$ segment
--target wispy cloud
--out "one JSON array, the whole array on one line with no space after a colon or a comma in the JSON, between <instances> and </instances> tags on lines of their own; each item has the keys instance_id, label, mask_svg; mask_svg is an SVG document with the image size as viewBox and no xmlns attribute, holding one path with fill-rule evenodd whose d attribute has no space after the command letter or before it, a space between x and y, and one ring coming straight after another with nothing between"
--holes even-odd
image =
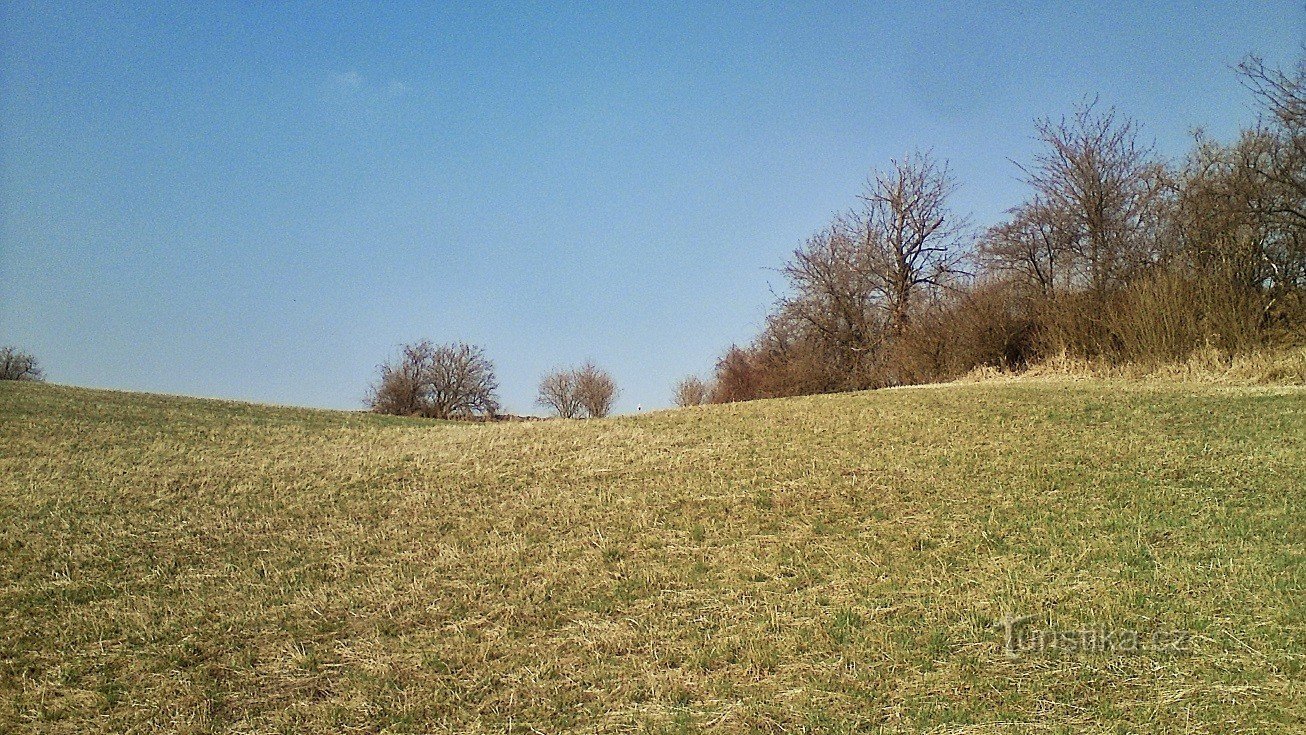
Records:
<instances>
[{"instance_id":1,"label":"wispy cloud","mask_svg":"<svg viewBox=\"0 0 1306 735\"><path fill-rule=\"evenodd\" d=\"M355 92L360 91L364 85L364 78L357 70L350 70L342 73L337 73L332 76L333 83L339 89L344 91Z\"/></svg>"},{"instance_id":2,"label":"wispy cloud","mask_svg":"<svg viewBox=\"0 0 1306 735\"><path fill-rule=\"evenodd\" d=\"M327 87L329 92L339 96L359 99L365 102L376 103L394 100L409 92L408 84L396 79L374 78L367 76L355 69L350 69L342 72L336 72L329 75Z\"/></svg>"}]
</instances>

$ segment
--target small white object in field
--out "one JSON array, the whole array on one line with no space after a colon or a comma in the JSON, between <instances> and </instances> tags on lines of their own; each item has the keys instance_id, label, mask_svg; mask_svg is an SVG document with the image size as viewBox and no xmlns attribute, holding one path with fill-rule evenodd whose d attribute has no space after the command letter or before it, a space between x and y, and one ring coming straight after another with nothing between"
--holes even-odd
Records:
<instances>
[{"instance_id":1,"label":"small white object in field","mask_svg":"<svg viewBox=\"0 0 1306 735\"><path fill-rule=\"evenodd\" d=\"M637 404L637 412L642 412L642 404Z\"/></svg>"}]
</instances>

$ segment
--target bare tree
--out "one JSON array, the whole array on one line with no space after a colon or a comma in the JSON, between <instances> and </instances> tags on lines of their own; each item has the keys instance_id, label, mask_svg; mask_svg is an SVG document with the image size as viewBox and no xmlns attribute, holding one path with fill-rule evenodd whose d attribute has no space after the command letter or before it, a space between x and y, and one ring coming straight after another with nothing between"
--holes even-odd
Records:
<instances>
[{"instance_id":1,"label":"bare tree","mask_svg":"<svg viewBox=\"0 0 1306 735\"><path fill-rule=\"evenodd\" d=\"M582 416L601 419L610 413L618 393L615 382L611 375L591 362L587 362L579 368L555 370L542 378L539 388L537 402L561 418L574 418Z\"/></svg>"},{"instance_id":2,"label":"bare tree","mask_svg":"<svg viewBox=\"0 0 1306 735\"><path fill-rule=\"evenodd\" d=\"M685 407L702 405L708 402L711 390L710 385L698 377L691 375L678 382L673 390L673 400L678 407Z\"/></svg>"},{"instance_id":3,"label":"bare tree","mask_svg":"<svg viewBox=\"0 0 1306 735\"><path fill-rule=\"evenodd\" d=\"M1024 171L1042 206L1052 213L1081 272L1081 280L1093 293L1102 293L1114 286L1122 285L1138 267L1151 261L1154 251L1158 209L1164 190L1164 167L1153 161L1151 149L1138 143L1138 128L1132 120L1118 117L1114 108L1098 114L1095 100L1079 105L1072 116L1055 122L1047 118L1037 123L1037 135L1047 148Z\"/></svg>"},{"instance_id":4,"label":"bare tree","mask_svg":"<svg viewBox=\"0 0 1306 735\"><path fill-rule=\"evenodd\" d=\"M1298 227L1306 226L1306 58L1300 59L1291 73L1267 66L1261 58L1252 55L1237 66L1245 85L1253 91L1269 119L1261 122L1277 144L1267 154L1258 169L1265 182L1283 191L1283 205L1276 213L1293 219Z\"/></svg>"},{"instance_id":5,"label":"bare tree","mask_svg":"<svg viewBox=\"0 0 1306 735\"><path fill-rule=\"evenodd\" d=\"M862 198L864 207L856 218L867 263L878 286L887 312L890 333L897 333L908 323L914 299L922 289L937 288L958 271L963 249L961 240L966 229L966 221L951 212L948 202L956 187L946 162L938 165L929 154L917 154L893 162L887 171L877 172Z\"/></svg>"},{"instance_id":6,"label":"bare tree","mask_svg":"<svg viewBox=\"0 0 1306 735\"><path fill-rule=\"evenodd\" d=\"M493 418L499 408L496 392L498 387L493 366L480 348L462 343L435 345L428 340L402 346L399 358L380 367L380 379L373 387L368 401L373 411L402 415L412 415L443 419Z\"/></svg>"},{"instance_id":7,"label":"bare tree","mask_svg":"<svg viewBox=\"0 0 1306 735\"><path fill-rule=\"evenodd\" d=\"M1237 69L1243 78L1243 82L1260 100L1265 109L1287 128L1297 130L1306 127L1306 58L1299 59L1293 71L1289 73L1279 69L1267 66L1262 58L1252 55L1240 62Z\"/></svg>"},{"instance_id":8,"label":"bare tree","mask_svg":"<svg viewBox=\"0 0 1306 735\"><path fill-rule=\"evenodd\" d=\"M1302 281L1306 271L1306 258L1300 247L1294 248L1294 231L1290 220L1274 215L1282 201L1273 186L1267 186L1257 169L1270 143L1262 130L1246 130L1234 144L1226 146L1210 140L1199 133L1196 146L1178 175L1177 194L1170 222L1177 251L1171 255L1180 259L1185 266L1206 273L1218 271L1233 278L1229 286L1247 290L1259 290L1267 286L1277 287Z\"/></svg>"},{"instance_id":9,"label":"bare tree","mask_svg":"<svg viewBox=\"0 0 1306 735\"><path fill-rule=\"evenodd\" d=\"M591 362L587 362L575 371L576 395L587 416L591 418L604 418L610 413L618 393L617 387L610 373L598 367Z\"/></svg>"},{"instance_id":10,"label":"bare tree","mask_svg":"<svg viewBox=\"0 0 1306 735\"><path fill-rule=\"evenodd\" d=\"M709 397L710 403L727 403L752 400L764 397L761 391L759 370L753 351L733 345L718 360L715 366L715 375Z\"/></svg>"},{"instance_id":11,"label":"bare tree","mask_svg":"<svg viewBox=\"0 0 1306 735\"><path fill-rule=\"evenodd\" d=\"M980 260L994 270L1013 274L1045 296L1052 296L1057 291L1059 282L1065 287L1069 276L1068 271L1072 239L1068 228L1059 216L1059 212L1052 208L1039 196L1035 196L1032 200L1008 211L1009 219L988 229L980 240L979 252Z\"/></svg>"},{"instance_id":12,"label":"bare tree","mask_svg":"<svg viewBox=\"0 0 1306 735\"><path fill-rule=\"evenodd\" d=\"M578 390L576 371L572 370L556 370L543 377L539 385L537 402L561 418L575 418L581 415L582 404Z\"/></svg>"},{"instance_id":13,"label":"bare tree","mask_svg":"<svg viewBox=\"0 0 1306 735\"><path fill-rule=\"evenodd\" d=\"M1279 235L1276 244L1281 267L1276 282L1296 288L1306 287L1306 59L1299 60L1291 73L1269 67L1259 57L1251 56L1239 65L1244 84L1254 92L1265 113L1256 128L1245 132L1240 144L1243 162L1255 173L1256 192L1254 214Z\"/></svg>"},{"instance_id":14,"label":"bare tree","mask_svg":"<svg viewBox=\"0 0 1306 735\"><path fill-rule=\"evenodd\" d=\"M910 322L913 309L925 301L926 292L940 289L959 273L967 222L950 211L948 199L956 187L945 164L936 163L929 154L918 154L894 161L889 169L873 174L861 198L861 208L837 219L803 244L782 270L791 288L769 320L762 351L750 361L740 361L741 354L728 355L719 366L718 377L728 375L727 385L717 380L723 394L736 395L745 362L749 363L750 382L758 388L759 368L784 363L782 370L767 369L764 374L781 378L780 394L865 387L871 382L886 347Z\"/></svg>"},{"instance_id":15,"label":"bare tree","mask_svg":"<svg viewBox=\"0 0 1306 735\"><path fill-rule=\"evenodd\" d=\"M875 277L870 254L862 245L862 239L847 219L841 219L808 239L781 270L789 282L790 295L781 300L772 321L780 321L788 337L798 330L830 346L850 365L860 362L862 355L879 342L883 332L883 319L879 309L882 292L880 281ZM801 331L793 325L802 325Z\"/></svg>"},{"instance_id":16,"label":"bare tree","mask_svg":"<svg viewBox=\"0 0 1306 735\"><path fill-rule=\"evenodd\" d=\"M36 358L11 346L0 347L0 380L21 381L41 381L45 378L43 371L39 366Z\"/></svg>"}]
</instances>

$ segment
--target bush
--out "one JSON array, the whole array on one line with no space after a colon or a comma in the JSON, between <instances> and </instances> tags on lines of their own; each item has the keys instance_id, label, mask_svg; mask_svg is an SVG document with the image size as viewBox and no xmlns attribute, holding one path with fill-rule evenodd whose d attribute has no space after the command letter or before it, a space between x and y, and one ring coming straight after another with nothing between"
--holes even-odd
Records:
<instances>
[{"instance_id":1,"label":"bush","mask_svg":"<svg viewBox=\"0 0 1306 735\"><path fill-rule=\"evenodd\" d=\"M977 368L988 367L1004 370L1020 369L1033 358L1031 297L1016 283L994 282L956 292L925 310L890 344L875 384L909 384L954 380Z\"/></svg>"},{"instance_id":2,"label":"bush","mask_svg":"<svg viewBox=\"0 0 1306 735\"><path fill-rule=\"evenodd\" d=\"M1226 353L1240 353L1252 349L1262 342L1261 326L1269 300L1262 290L1242 288L1233 280L1218 272L1191 275L1180 272L1160 271L1133 283L1121 292L1107 310L1105 321L1117 347L1118 358L1125 361L1152 365L1185 360L1199 348L1210 346Z\"/></svg>"},{"instance_id":3,"label":"bush","mask_svg":"<svg viewBox=\"0 0 1306 735\"><path fill-rule=\"evenodd\" d=\"M615 381L609 373L588 362L575 372L576 391L581 407L589 418L604 418L610 413L618 393Z\"/></svg>"},{"instance_id":4,"label":"bush","mask_svg":"<svg viewBox=\"0 0 1306 735\"><path fill-rule=\"evenodd\" d=\"M709 384L696 376L688 376L677 383L673 390L673 401L677 407L686 407L702 405L708 403L712 388Z\"/></svg>"},{"instance_id":5,"label":"bush","mask_svg":"<svg viewBox=\"0 0 1306 735\"><path fill-rule=\"evenodd\" d=\"M1034 332L1033 337L1034 352L1040 359L1061 355L1077 358L1088 359L1113 354L1114 346L1109 327L1104 318L1109 302L1102 294L1084 291L1059 294L1038 300L1033 307Z\"/></svg>"},{"instance_id":6,"label":"bush","mask_svg":"<svg viewBox=\"0 0 1306 735\"><path fill-rule=\"evenodd\" d=\"M711 403L726 403L751 400L763 397L760 387L760 371L751 352L732 345L716 364L715 377L709 399Z\"/></svg>"}]
</instances>

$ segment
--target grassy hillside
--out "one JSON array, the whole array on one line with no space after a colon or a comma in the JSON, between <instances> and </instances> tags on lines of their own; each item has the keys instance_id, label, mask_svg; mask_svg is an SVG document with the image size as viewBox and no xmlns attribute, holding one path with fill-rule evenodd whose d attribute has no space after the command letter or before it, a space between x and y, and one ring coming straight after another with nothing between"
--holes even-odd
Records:
<instances>
[{"instance_id":1,"label":"grassy hillside","mask_svg":"<svg viewBox=\"0 0 1306 735\"><path fill-rule=\"evenodd\" d=\"M592 422L463 425L23 384L0 384L0 732L845 732L1301 732L1306 723L1306 390L1049 380L950 386L730 405ZM1031 615L1027 629L1179 632L1178 646L1143 645L1142 650L1006 650L996 619Z\"/></svg>"}]
</instances>

